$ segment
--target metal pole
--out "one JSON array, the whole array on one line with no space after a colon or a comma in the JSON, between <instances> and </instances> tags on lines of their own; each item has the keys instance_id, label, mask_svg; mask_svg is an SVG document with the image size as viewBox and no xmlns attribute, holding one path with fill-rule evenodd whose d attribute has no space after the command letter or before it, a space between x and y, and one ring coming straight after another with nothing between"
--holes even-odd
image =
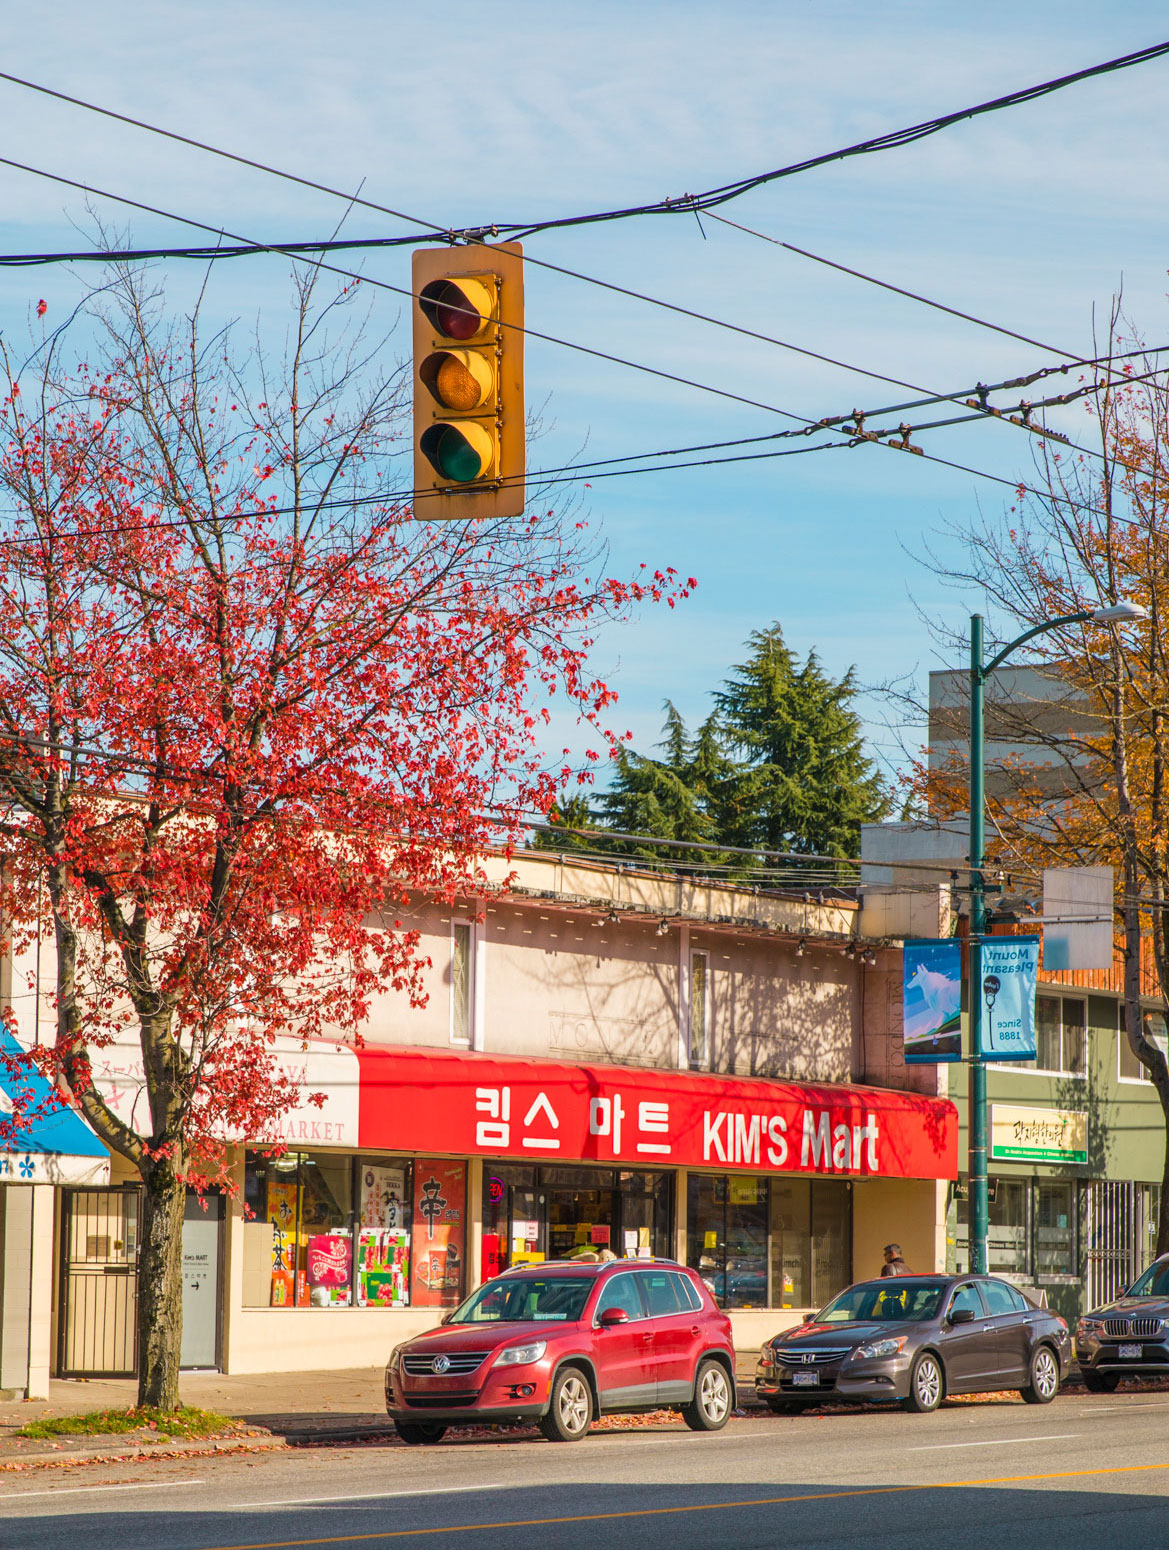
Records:
<instances>
[{"instance_id":1,"label":"metal pole","mask_svg":"<svg viewBox=\"0 0 1169 1550\"><path fill-rule=\"evenodd\" d=\"M988 1224L986 1067L983 1058L981 1030L982 995L981 942L985 926L984 880L982 873L985 844L984 815L984 705L983 618L975 613L970 620L970 777L969 850L971 904L970 919L968 1006L970 1033L970 1066L968 1140L969 1236L970 1268L973 1273L986 1273Z\"/></svg>"}]
</instances>

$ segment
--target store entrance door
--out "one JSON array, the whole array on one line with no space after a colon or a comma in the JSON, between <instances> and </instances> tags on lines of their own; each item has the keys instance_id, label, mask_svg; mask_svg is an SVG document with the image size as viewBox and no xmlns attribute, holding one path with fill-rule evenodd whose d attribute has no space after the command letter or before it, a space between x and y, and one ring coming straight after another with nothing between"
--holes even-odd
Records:
<instances>
[{"instance_id":1,"label":"store entrance door","mask_svg":"<svg viewBox=\"0 0 1169 1550\"><path fill-rule=\"evenodd\" d=\"M194 1191L189 1191L186 1198L182 1237L182 1333L180 1365L183 1369L219 1369L219 1337L221 1238L224 1199L222 1195L209 1193L201 1199Z\"/></svg>"},{"instance_id":2,"label":"store entrance door","mask_svg":"<svg viewBox=\"0 0 1169 1550\"><path fill-rule=\"evenodd\" d=\"M611 1186L607 1188L550 1188L546 1190L549 1254L551 1259L563 1259L582 1249L613 1249L612 1241L619 1228L620 1195Z\"/></svg>"}]
</instances>

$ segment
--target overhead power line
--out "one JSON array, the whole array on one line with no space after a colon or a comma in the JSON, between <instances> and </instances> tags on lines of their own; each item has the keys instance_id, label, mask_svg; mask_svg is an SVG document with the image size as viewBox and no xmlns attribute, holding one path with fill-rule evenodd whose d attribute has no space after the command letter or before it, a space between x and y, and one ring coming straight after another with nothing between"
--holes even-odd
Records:
<instances>
[{"instance_id":1,"label":"overhead power line","mask_svg":"<svg viewBox=\"0 0 1169 1550\"><path fill-rule=\"evenodd\" d=\"M768 183L841 161L908 145L965 121L1028 103L1085 81L1144 64L1169 54L1169 45L1166 41L881 135L694 194L671 197L641 205L532 222L495 221L475 227L445 228L425 219L369 202L356 193L349 193L113 110L8 72L0 72L0 80L183 144L323 193L343 197L358 206L372 208L426 228L427 235L444 235L453 240L476 240L503 235L521 236L573 226L653 214L673 214L714 209Z\"/></svg>"},{"instance_id":2,"label":"overhead power line","mask_svg":"<svg viewBox=\"0 0 1169 1550\"><path fill-rule=\"evenodd\" d=\"M442 235L451 241L519 233L530 234L561 225L641 213L676 211L681 202L670 198L652 206L521 226L515 223L452 230L386 205L193 138L10 73L0 72L2 80L270 175L427 228L425 232L400 238L334 239L326 243L259 244L236 237L234 245L185 249L127 249L118 254L94 251L65 254L0 255L0 265L34 263L185 256L207 259L275 252L292 257L335 251L405 245ZM1169 51L1169 41L868 141L693 196L684 196L682 203L689 209L709 209L763 183L839 159L909 143L965 119L1035 99L1072 84L1153 59ZM925 388L768 336L530 256L528 261L566 275L761 340L844 369L924 393ZM158 208L87 186L8 159L7 164L37 175L50 177L166 218L184 220ZM201 222L187 223L220 235L232 235ZM783 244L810 257L817 257L789 244ZM1071 352L1053 351L1077 360Z\"/></svg>"}]
</instances>

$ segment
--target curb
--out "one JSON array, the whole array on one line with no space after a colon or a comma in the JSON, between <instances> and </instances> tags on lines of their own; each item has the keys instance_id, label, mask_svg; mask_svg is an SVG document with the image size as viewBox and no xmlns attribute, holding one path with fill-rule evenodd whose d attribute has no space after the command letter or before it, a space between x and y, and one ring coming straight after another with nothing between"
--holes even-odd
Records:
<instances>
[{"instance_id":1,"label":"curb","mask_svg":"<svg viewBox=\"0 0 1169 1550\"><path fill-rule=\"evenodd\" d=\"M19 1472L28 1467L39 1466L63 1467L76 1463L120 1462L207 1456L219 1454L277 1451L287 1447L284 1437L259 1436L221 1439L166 1439L156 1444L132 1444L119 1447L106 1444L90 1444L67 1450L8 1454L0 1447L0 1473Z\"/></svg>"}]
</instances>

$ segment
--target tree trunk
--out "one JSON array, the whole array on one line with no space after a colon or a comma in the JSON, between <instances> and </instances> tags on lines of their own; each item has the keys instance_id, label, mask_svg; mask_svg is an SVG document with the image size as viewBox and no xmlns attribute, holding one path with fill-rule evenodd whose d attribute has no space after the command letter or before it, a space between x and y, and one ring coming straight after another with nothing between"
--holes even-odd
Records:
<instances>
[{"instance_id":1,"label":"tree trunk","mask_svg":"<svg viewBox=\"0 0 1169 1550\"><path fill-rule=\"evenodd\" d=\"M138 1326L138 1404L168 1411L179 1408L179 1368L182 1333L182 1233L186 1189L172 1162L162 1158L143 1167L143 1219L139 1257Z\"/></svg>"}]
</instances>

